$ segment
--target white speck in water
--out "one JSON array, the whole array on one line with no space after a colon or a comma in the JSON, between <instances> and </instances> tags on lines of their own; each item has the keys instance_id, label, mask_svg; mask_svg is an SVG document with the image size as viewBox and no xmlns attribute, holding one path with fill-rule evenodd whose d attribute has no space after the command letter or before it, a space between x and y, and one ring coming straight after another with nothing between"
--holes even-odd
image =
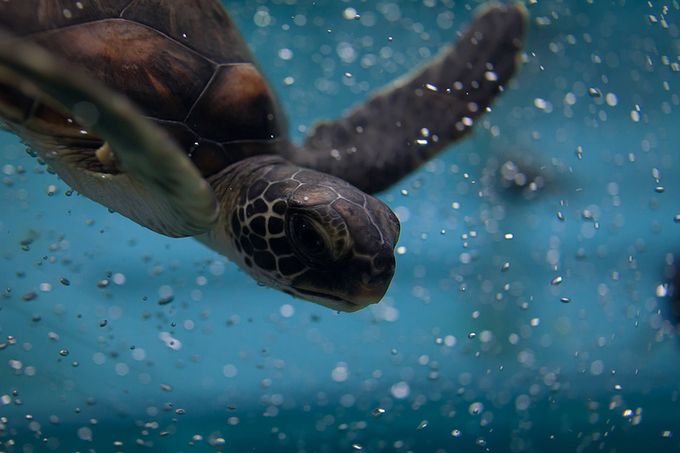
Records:
<instances>
[{"instance_id":1,"label":"white speck in water","mask_svg":"<svg viewBox=\"0 0 680 453\"><path fill-rule=\"evenodd\" d=\"M92 430L88 427L82 427L78 429L78 436L81 440L86 441L90 441L90 443L93 439L93 435Z\"/></svg>"},{"instance_id":2,"label":"white speck in water","mask_svg":"<svg viewBox=\"0 0 680 453\"><path fill-rule=\"evenodd\" d=\"M336 366L331 372L331 378L336 382L344 382L348 379L349 371L346 363L340 361Z\"/></svg>"},{"instance_id":3,"label":"white speck in water","mask_svg":"<svg viewBox=\"0 0 680 453\"><path fill-rule=\"evenodd\" d=\"M458 438L461 437L462 433L459 429L453 429L451 432L451 436L454 437Z\"/></svg>"},{"instance_id":4,"label":"white speck in water","mask_svg":"<svg viewBox=\"0 0 680 453\"><path fill-rule=\"evenodd\" d=\"M561 302L565 304L567 304L571 302L571 299L568 297L562 297L560 298L560 302Z\"/></svg>"},{"instance_id":5,"label":"white speck in water","mask_svg":"<svg viewBox=\"0 0 680 453\"><path fill-rule=\"evenodd\" d=\"M427 427L429 423L428 420L422 420L419 424L416 429L418 430L422 430L426 428Z\"/></svg>"},{"instance_id":6,"label":"white speck in water","mask_svg":"<svg viewBox=\"0 0 680 453\"><path fill-rule=\"evenodd\" d=\"M512 240L514 238L514 234L512 233L508 233L504 234L504 239L508 240Z\"/></svg>"},{"instance_id":7,"label":"white speck in water","mask_svg":"<svg viewBox=\"0 0 680 453\"><path fill-rule=\"evenodd\" d=\"M602 360L596 360L591 363L590 369L590 373L594 376L598 376L602 374L604 370L604 364Z\"/></svg>"},{"instance_id":8,"label":"white speck in water","mask_svg":"<svg viewBox=\"0 0 680 453\"><path fill-rule=\"evenodd\" d=\"M661 436L665 438L671 438L672 436L672 431L668 430L664 430L666 431L662 431Z\"/></svg>"},{"instance_id":9,"label":"white speck in water","mask_svg":"<svg viewBox=\"0 0 680 453\"><path fill-rule=\"evenodd\" d=\"M384 414L385 414L386 410L383 408L379 407L372 409L371 415L375 417L378 417Z\"/></svg>"},{"instance_id":10,"label":"white speck in water","mask_svg":"<svg viewBox=\"0 0 680 453\"><path fill-rule=\"evenodd\" d=\"M484 409L484 407L483 403L479 402L474 402L469 405L468 410L469 414L472 415L479 415Z\"/></svg>"},{"instance_id":11,"label":"white speck in water","mask_svg":"<svg viewBox=\"0 0 680 453\"><path fill-rule=\"evenodd\" d=\"M489 81L497 81L498 79L498 77L496 73L492 71L486 71L484 75L486 80Z\"/></svg>"},{"instance_id":12,"label":"white speck in water","mask_svg":"<svg viewBox=\"0 0 680 453\"><path fill-rule=\"evenodd\" d=\"M280 311L281 316L285 318L289 318L293 316L295 312L295 311L294 307L290 304L285 304L281 306Z\"/></svg>"},{"instance_id":13,"label":"white speck in water","mask_svg":"<svg viewBox=\"0 0 680 453\"><path fill-rule=\"evenodd\" d=\"M554 286L558 285L562 283L563 279L561 276L556 276L551 280L550 284Z\"/></svg>"},{"instance_id":14,"label":"white speck in water","mask_svg":"<svg viewBox=\"0 0 680 453\"><path fill-rule=\"evenodd\" d=\"M347 20L355 20L358 14L356 9L351 7L347 7L343 12L343 18Z\"/></svg>"},{"instance_id":15,"label":"white speck in water","mask_svg":"<svg viewBox=\"0 0 680 453\"><path fill-rule=\"evenodd\" d=\"M392 396L398 399L403 399L408 397L410 393L410 387L408 383L404 381L399 382L394 384L391 388L391 392Z\"/></svg>"},{"instance_id":16,"label":"white speck in water","mask_svg":"<svg viewBox=\"0 0 680 453\"><path fill-rule=\"evenodd\" d=\"M59 350L59 355L63 357L65 357L69 355L69 350L65 348L63 348Z\"/></svg>"},{"instance_id":17,"label":"white speck in water","mask_svg":"<svg viewBox=\"0 0 680 453\"><path fill-rule=\"evenodd\" d=\"M237 376L238 372L238 370L236 366L232 364L227 364L223 366L223 375L228 378L232 378Z\"/></svg>"},{"instance_id":18,"label":"white speck in water","mask_svg":"<svg viewBox=\"0 0 680 453\"><path fill-rule=\"evenodd\" d=\"M279 50L278 54L279 58L285 61L288 61L292 59L294 55L292 50L288 48L283 48Z\"/></svg>"},{"instance_id":19,"label":"white speck in water","mask_svg":"<svg viewBox=\"0 0 680 453\"><path fill-rule=\"evenodd\" d=\"M656 288L656 296L661 298L663 297L667 297L668 293L668 285L666 284L658 284Z\"/></svg>"},{"instance_id":20,"label":"white speck in water","mask_svg":"<svg viewBox=\"0 0 680 453\"><path fill-rule=\"evenodd\" d=\"M182 345L181 341L175 338L168 332L160 332L158 336L161 341L168 347L173 350L177 350L181 349Z\"/></svg>"}]
</instances>

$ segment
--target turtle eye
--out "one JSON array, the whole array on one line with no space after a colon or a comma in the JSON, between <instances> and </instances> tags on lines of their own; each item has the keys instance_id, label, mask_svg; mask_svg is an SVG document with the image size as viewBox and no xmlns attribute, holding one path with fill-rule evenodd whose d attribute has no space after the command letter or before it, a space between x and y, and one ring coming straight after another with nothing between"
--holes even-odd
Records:
<instances>
[{"instance_id":1,"label":"turtle eye","mask_svg":"<svg viewBox=\"0 0 680 453\"><path fill-rule=\"evenodd\" d=\"M331 255L324 235L315 224L312 220L300 215L293 215L290 220L289 224L289 228L293 244L305 257L314 261L327 259L331 259Z\"/></svg>"}]
</instances>

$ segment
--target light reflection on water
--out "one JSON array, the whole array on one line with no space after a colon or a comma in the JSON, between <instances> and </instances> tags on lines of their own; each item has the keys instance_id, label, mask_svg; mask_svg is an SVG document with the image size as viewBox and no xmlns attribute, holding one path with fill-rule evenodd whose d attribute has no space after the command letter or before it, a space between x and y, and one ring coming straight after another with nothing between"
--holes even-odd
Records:
<instances>
[{"instance_id":1,"label":"light reflection on water","mask_svg":"<svg viewBox=\"0 0 680 453\"><path fill-rule=\"evenodd\" d=\"M526 62L518 78L470 138L382 196L403 219L397 274L387 298L379 305L351 315L341 315L258 286L228 262L191 240L172 240L150 232L73 193L26 154L13 137L2 135L2 298L0 302L0 342L0 378L0 443L15 439L15 449L110 449L119 440L130 451L142 444L160 451L187 449L190 441L202 452L220 436L233 451L277 445L290 450L468 450L625 449L637 446L669 450L678 448L678 345L667 294L678 245L678 190L676 141L678 17L678 4L656 5L619 0L616 7L600 2L543 1L529 8L532 15ZM435 52L472 15L464 2L411 2L227 4L289 112L291 130L297 137L318 118L332 117Z\"/></svg>"}]
</instances>

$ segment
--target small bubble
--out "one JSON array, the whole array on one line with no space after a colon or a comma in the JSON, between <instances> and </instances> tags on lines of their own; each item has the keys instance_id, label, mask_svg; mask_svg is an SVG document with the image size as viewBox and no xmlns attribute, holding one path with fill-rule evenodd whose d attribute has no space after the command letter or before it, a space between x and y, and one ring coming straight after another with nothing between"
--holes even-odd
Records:
<instances>
[{"instance_id":1,"label":"small bubble","mask_svg":"<svg viewBox=\"0 0 680 453\"><path fill-rule=\"evenodd\" d=\"M561 276L556 276L551 280L550 284L554 286L558 285L562 283L563 279Z\"/></svg>"},{"instance_id":2,"label":"small bubble","mask_svg":"<svg viewBox=\"0 0 680 453\"><path fill-rule=\"evenodd\" d=\"M105 288L109 286L109 280L105 279L102 279L97 282L96 286L101 289L101 288Z\"/></svg>"},{"instance_id":3,"label":"small bubble","mask_svg":"<svg viewBox=\"0 0 680 453\"><path fill-rule=\"evenodd\" d=\"M470 332L469 334L468 332L468 338L471 339L475 339L477 336L478 335L474 332Z\"/></svg>"},{"instance_id":4,"label":"small bubble","mask_svg":"<svg viewBox=\"0 0 680 453\"><path fill-rule=\"evenodd\" d=\"M416 429L418 430L422 430L426 428L427 427L429 423L428 420L422 420L419 424Z\"/></svg>"},{"instance_id":5,"label":"small bubble","mask_svg":"<svg viewBox=\"0 0 680 453\"><path fill-rule=\"evenodd\" d=\"M459 429L453 429L451 432L451 436L458 438L461 437L462 433Z\"/></svg>"},{"instance_id":6,"label":"small bubble","mask_svg":"<svg viewBox=\"0 0 680 453\"><path fill-rule=\"evenodd\" d=\"M71 283L70 282L67 278L63 277L60 278L60 283L65 286L70 286Z\"/></svg>"},{"instance_id":7,"label":"small bubble","mask_svg":"<svg viewBox=\"0 0 680 453\"><path fill-rule=\"evenodd\" d=\"M378 417L384 414L385 414L386 410L383 408L379 407L372 409L371 415L375 417Z\"/></svg>"},{"instance_id":8,"label":"small bubble","mask_svg":"<svg viewBox=\"0 0 680 453\"><path fill-rule=\"evenodd\" d=\"M672 431L666 430L661 433L661 434L662 437L667 438L671 438L672 436Z\"/></svg>"},{"instance_id":9,"label":"small bubble","mask_svg":"<svg viewBox=\"0 0 680 453\"><path fill-rule=\"evenodd\" d=\"M352 444L352 448L356 451L363 451L363 446L357 443L353 443L355 444Z\"/></svg>"},{"instance_id":10,"label":"small bubble","mask_svg":"<svg viewBox=\"0 0 680 453\"><path fill-rule=\"evenodd\" d=\"M655 188L655 192L659 193L663 193L665 190L666 189L662 186L656 186Z\"/></svg>"},{"instance_id":11,"label":"small bubble","mask_svg":"<svg viewBox=\"0 0 680 453\"><path fill-rule=\"evenodd\" d=\"M562 297L560 298L560 302L561 302L565 304L567 304L571 302L571 299L568 297Z\"/></svg>"},{"instance_id":12,"label":"small bubble","mask_svg":"<svg viewBox=\"0 0 680 453\"><path fill-rule=\"evenodd\" d=\"M64 348L59 350L59 355L63 357L65 357L69 355L69 350Z\"/></svg>"},{"instance_id":13,"label":"small bubble","mask_svg":"<svg viewBox=\"0 0 680 453\"><path fill-rule=\"evenodd\" d=\"M510 262L506 262L502 264L501 271L503 271L504 272L509 270L511 266Z\"/></svg>"},{"instance_id":14,"label":"small bubble","mask_svg":"<svg viewBox=\"0 0 680 453\"><path fill-rule=\"evenodd\" d=\"M479 415L484 409L484 405L480 402L473 402L473 403L469 405L468 411L470 415Z\"/></svg>"},{"instance_id":15,"label":"small bubble","mask_svg":"<svg viewBox=\"0 0 680 453\"><path fill-rule=\"evenodd\" d=\"M583 156L583 147L579 145L576 150L576 157L580 160L582 160Z\"/></svg>"},{"instance_id":16,"label":"small bubble","mask_svg":"<svg viewBox=\"0 0 680 453\"><path fill-rule=\"evenodd\" d=\"M589 96L594 98L598 98L602 96L602 93L599 89L592 87L588 89L588 94Z\"/></svg>"},{"instance_id":17,"label":"small bubble","mask_svg":"<svg viewBox=\"0 0 680 453\"><path fill-rule=\"evenodd\" d=\"M676 214L674 217L674 222L676 223L680 223L680 214Z\"/></svg>"},{"instance_id":18,"label":"small bubble","mask_svg":"<svg viewBox=\"0 0 680 453\"><path fill-rule=\"evenodd\" d=\"M32 291L27 293L26 293L22 296L22 300L27 302L35 300L38 296L38 295L36 292Z\"/></svg>"},{"instance_id":19,"label":"small bubble","mask_svg":"<svg viewBox=\"0 0 680 453\"><path fill-rule=\"evenodd\" d=\"M665 297L668 295L668 285L666 284L661 284L657 285L655 293L656 293L656 296L660 298Z\"/></svg>"}]
</instances>

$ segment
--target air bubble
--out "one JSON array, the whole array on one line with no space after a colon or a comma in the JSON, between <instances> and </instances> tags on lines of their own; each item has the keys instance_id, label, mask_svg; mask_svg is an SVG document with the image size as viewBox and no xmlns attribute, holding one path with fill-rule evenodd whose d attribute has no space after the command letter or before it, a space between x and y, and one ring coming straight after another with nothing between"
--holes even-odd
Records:
<instances>
[{"instance_id":1,"label":"air bubble","mask_svg":"<svg viewBox=\"0 0 680 453\"><path fill-rule=\"evenodd\" d=\"M550 284L554 286L558 285L562 283L563 279L561 276L556 276L551 280Z\"/></svg>"}]
</instances>

